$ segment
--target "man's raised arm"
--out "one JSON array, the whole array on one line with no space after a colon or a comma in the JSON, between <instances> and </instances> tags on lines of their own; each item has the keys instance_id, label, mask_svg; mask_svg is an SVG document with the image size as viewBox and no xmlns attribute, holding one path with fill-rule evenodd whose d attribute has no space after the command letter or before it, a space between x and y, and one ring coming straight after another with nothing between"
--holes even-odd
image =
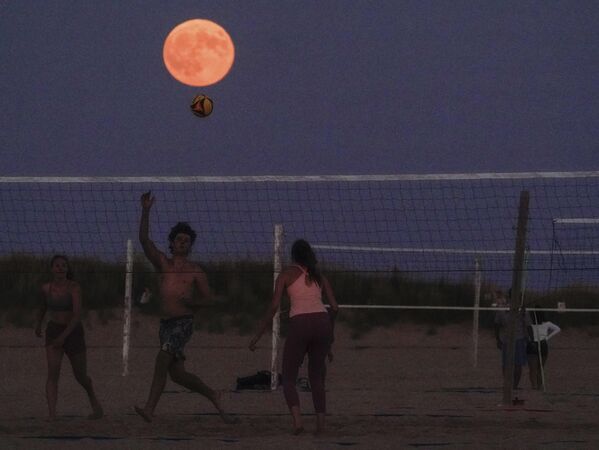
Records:
<instances>
[{"instance_id":1,"label":"man's raised arm","mask_svg":"<svg viewBox=\"0 0 599 450\"><path fill-rule=\"evenodd\" d=\"M156 247L149 236L149 216L150 210L156 198L152 196L150 191L141 195L141 202L142 210L139 231L139 239L146 256L157 269L161 269L161 252Z\"/></svg>"}]
</instances>

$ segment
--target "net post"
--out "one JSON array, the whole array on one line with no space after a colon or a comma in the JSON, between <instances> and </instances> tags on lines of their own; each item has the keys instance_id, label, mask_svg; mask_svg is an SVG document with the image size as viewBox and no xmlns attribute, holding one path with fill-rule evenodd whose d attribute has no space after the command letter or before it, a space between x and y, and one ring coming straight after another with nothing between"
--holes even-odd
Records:
<instances>
[{"instance_id":1,"label":"net post","mask_svg":"<svg viewBox=\"0 0 599 450\"><path fill-rule=\"evenodd\" d=\"M476 256L475 261L474 288L475 293L474 298L473 323L473 368L477 368L478 358L479 330L479 313L480 303L481 281L480 258Z\"/></svg>"},{"instance_id":2,"label":"net post","mask_svg":"<svg viewBox=\"0 0 599 450\"><path fill-rule=\"evenodd\" d=\"M276 390L278 386L278 374L277 361L280 332L280 307L272 318L272 338L271 342L272 346L271 353L271 390ZM274 229L273 267L273 292L277 278L282 269L283 228L282 224L275 224Z\"/></svg>"},{"instance_id":3,"label":"net post","mask_svg":"<svg viewBox=\"0 0 599 450\"><path fill-rule=\"evenodd\" d=\"M133 259L133 247L131 239L127 239L126 265L125 288L124 304L123 347L123 369L122 376L127 376L129 372L128 362L129 358L130 338L131 323L132 291Z\"/></svg>"},{"instance_id":4,"label":"net post","mask_svg":"<svg viewBox=\"0 0 599 450\"><path fill-rule=\"evenodd\" d=\"M538 362L541 375L541 379L542 389L543 393L546 393L546 382L544 370L542 351L541 345L541 341L540 338L537 342ZM538 325L538 321L534 321L537 323Z\"/></svg>"},{"instance_id":5,"label":"net post","mask_svg":"<svg viewBox=\"0 0 599 450\"><path fill-rule=\"evenodd\" d=\"M507 406L512 404L512 399L514 375L515 338L516 322L519 318L520 311L519 311L523 282L525 261L526 237L529 208L529 191L521 191L520 197L516 241L513 263L512 283L510 300L509 315L506 364L504 371L503 390L503 404Z\"/></svg>"}]
</instances>

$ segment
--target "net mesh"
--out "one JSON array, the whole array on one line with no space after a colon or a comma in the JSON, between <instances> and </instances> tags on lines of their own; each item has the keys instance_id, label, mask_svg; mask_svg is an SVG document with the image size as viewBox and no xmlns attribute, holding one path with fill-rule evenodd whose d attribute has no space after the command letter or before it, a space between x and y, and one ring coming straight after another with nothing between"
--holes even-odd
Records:
<instances>
[{"instance_id":1,"label":"net mesh","mask_svg":"<svg viewBox=\"0 0 599 450\"><path fill-rule=\"evenodd\" d=\"M294 239L305 238L315 246L323 270L334 273L347 273L416 280L460 282L472 277L477 258L485 283L509 287L511 280L519 194L524 189L531 193L528 234L527 289L539 293L577 286L594 286L598 284L597 224L590 219L599 218L599 175L595 173L566 173L562 174L499 174L340 177L282 177L176 178L0 179L0 258L23 255L46 258L55 252L124 265L126 240L132 238L137 252L141 251L137 238L141 193L150 190L157 199L150 218L150 235L160 249L168 253L167 235L177 221L188 221L198 234L193 257L207 264L223 262L254 262L266 267L272 263L273 225L282 224L284 231L284 262Z\"/></svg>"}]
</instances>

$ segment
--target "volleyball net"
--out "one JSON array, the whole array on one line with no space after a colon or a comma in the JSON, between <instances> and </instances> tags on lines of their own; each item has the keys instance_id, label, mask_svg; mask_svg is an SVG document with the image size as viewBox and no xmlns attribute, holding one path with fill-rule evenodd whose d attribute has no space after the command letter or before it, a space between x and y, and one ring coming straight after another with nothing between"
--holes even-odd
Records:
<instances>
[{"instance_id":1,"label":"volleyball net","mask_svg":"<svg viewBox=\"0 0 599 450\"><path fill-rule=\"evenodd\" d=\"M497 289L507 290L511 286L519 195L524 189L531 194L526 250L526 295L546 311L595 312L599 282L599 203L599 172L536 172L532 173L504 173L340 176L136 177L0 177L0 255L3 298L24 304L35 303L35 284L48 273L47 260L54 253L66 254L77 263L75 268L93 301L122 303L124 299L135 299L149 282L153 269L143 256L137 237L141 194L149 190L157 198L150 217L150 238L167 254L169 228L181 220L189 223L199 233L191 256L204 264L218 294L242 296L250 293L265 307L270 298L273 277L288 260L293 240L303 237L314 246L322 270L328 274L343 308L356 311L397 310L421 320L425 314L436 320L465 319L475 310L494 309L487 294ZM262 280L261 289L243 289L249 274ZM370 317L384 324L394 313ZM585 315L585 320L595 323L595 315ZM238 287L234 295L229 290L232 283ZM123 282L123 273L129 273L128 284Z\"/></svg>"},{"instance_id":2,"label":"volleyball net","mask_svg":"<svg viewBox=\"0 0 599 450\"><path fill-rule=\"evenodd\" d=\"M556 289L567 285L595 283L598 264L596 250L599 211L595 199L599 189L599 176L596 172L568 173L467 174L437 175L217 177L106 177L84 178L0 177L0 219L3 229L0 239L0 258L19 254L46 257L54 253L65 253L73 257L85 257L124 264L126 240L133 239L135 252L141 251L137 239L141 193L151 190L157 199L151 217L151 238L166 252L169 229L178 221L187 221L199 232L194 254L205 263L246 261L272 263L273 227L279 223L285 231L284 252L286 256L294 238L305 238L316 247L323 270L336 272L398 274L425 279L459 280L463 276L471 276L477 257L487 280L508 286L511 269L518 196L523 189L530 192L530 220L527 245L530 257L528 263L528 288L536 290Z\"/></svg>"}]
</instances>

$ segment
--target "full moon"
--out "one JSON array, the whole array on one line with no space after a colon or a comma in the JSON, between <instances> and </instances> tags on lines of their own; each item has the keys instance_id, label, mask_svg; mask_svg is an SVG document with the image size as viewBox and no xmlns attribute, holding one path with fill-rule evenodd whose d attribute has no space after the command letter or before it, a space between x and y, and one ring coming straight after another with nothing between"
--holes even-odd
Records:
<instances>
[{"instance_id":1,"label":"full moon","mask_svg":"<svg viewBox=\"0 0 599 450\"><path fill-rule=\"evenodd\" d=\"M170 32L165 41L163 49L164 64L171 75L180 82L192 86L207 86L219 82L229 71L233 63L235 54L233 41L227 32L219 25L211 21L203 19L192 19L179 24Z\"/></svg>"}]
</instances>

